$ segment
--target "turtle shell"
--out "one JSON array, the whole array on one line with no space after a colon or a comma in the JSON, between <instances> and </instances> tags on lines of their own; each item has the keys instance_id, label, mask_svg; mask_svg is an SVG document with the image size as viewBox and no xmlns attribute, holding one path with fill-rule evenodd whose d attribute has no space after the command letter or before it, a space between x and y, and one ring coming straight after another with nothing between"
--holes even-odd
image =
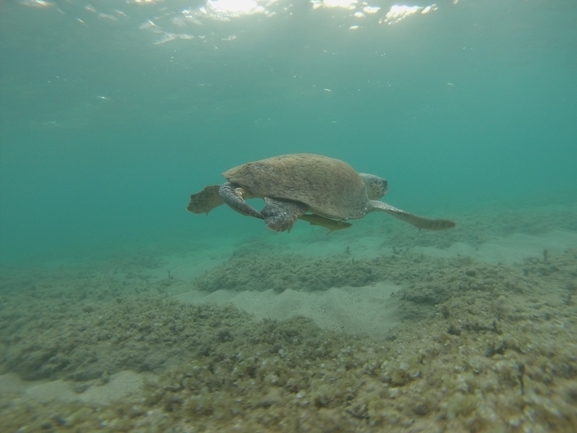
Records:
<instances>
[{"instance_id":1,"label":"turtle shell","mask_svg":"<svg viewBox=\"0 0 577 433\"><path fill-rule=\"evenodd\" d=\"M362 218L365 214L368 200L364 183L356 171L349 165L343 161L319 155L307 154L290 154L261 160L244 164L222 173L227 180L248 190L255 197L263 197L278 198L296 201L307 204L313 213L336 219Z\"/></svg>"}]
</instances>

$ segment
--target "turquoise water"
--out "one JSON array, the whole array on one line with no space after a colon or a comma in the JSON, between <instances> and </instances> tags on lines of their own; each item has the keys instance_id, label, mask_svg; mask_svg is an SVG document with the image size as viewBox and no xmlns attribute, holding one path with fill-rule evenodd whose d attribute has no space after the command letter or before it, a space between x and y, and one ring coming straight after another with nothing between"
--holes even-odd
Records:
<instances>
[{"instance_id":1,"label":"turquoise water","mask_svg":"<svg viewBox=\"0 0 577 433\"><path fill-rule=\"evenodd\" d=\"M206 218L184 211L190 194L221 180L220 173L233 165L274 155L295 152L321 153L346 160L358 170L385 176L390 182L389 202L407 210L447 217L465 208L489 209L497 204L524 201L547 202L557 197L575 197L577 174L577 3L571 1L443 1L424 14L425 2L412 15L409 8L398 22L386 19L394 2L376 1L369 5L382 8L373 13L352 1L349 8L301 2L233 2L226 8L226 2L86 2L25 0L0 3L0 263L82 257L111 248L135 246L170 239L185 241L266 230L260 221L241 217L222 207ZM249 8L260 3L262 11Z\"/></svg>"}]
</instances>

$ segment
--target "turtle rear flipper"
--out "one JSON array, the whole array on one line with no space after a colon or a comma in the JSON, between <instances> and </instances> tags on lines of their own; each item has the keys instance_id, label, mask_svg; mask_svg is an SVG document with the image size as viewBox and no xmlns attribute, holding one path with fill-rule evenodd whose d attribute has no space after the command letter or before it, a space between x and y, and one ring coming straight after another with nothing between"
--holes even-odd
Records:
<instances>
[{"instance_id":1,"label":"turtle rear flipper","mask_svg":"<svg viewBox=\"0 0 577 433\"><path fill-rule=\"evenodd\" d=\"M421 229L436 230L442 230L452 228L456 226L456 222L445 219L430 219L418 216L399 209L380 201L374 200L370 200L370 204L373 208L369 211L382 211L411 224Z\"/></svg>"},{"instance_id":2,"label":"turtle rear flipper","mask_svg":"<svg viewBox=\"0 0 577 433\"><path fill-rule=\"evenodd\" d=\"M219 193L220 185L209 185L199 192L191 195L190 201L186 209L190 212L197 214L204 213L208 214L211 210L225 203Z\"/></svg>"},{"instance_id":3,"label":"turtle rear flipper","mask_svg":"<svg viewBox=\"0 0 577 433\"><path fill-rule=\"evenodd\" d=\"M266 206L261 211L268 228L274 231L290 231L296 220L304 214L305 214L310 207L306 204L295 201L265 197Z\"/></svg>"}]
</instances>

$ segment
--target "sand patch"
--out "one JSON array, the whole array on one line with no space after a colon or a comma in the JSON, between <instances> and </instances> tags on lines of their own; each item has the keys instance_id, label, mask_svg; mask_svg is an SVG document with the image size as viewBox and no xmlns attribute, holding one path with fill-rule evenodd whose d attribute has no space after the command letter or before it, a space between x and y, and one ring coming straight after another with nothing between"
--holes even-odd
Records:
<instances>
[{"instance_id":1,"label":"sand patch","mask_svg":"<svg viewBox=\"0 0 577 433\"><path fill-rule=\"evenodd\" d=\"M332 288L325 291L313 292L305 292L293 290L286 290L280 294L272 290L262 291L249 291L219 290L209 294L201 291L192 291L174 296L174 299L187 304L212 303L220 305L230 304L254 316L256 320L268 319L285 320L298 316L311 318L320 328L354 334L359 333L366 333L375 335L386 334L399 323L399 318L390 295L401 288L396 285L385 282L380 282L370 286Z\"/></svg>"},{"instance_id":2,"label":"sand patch","mask_svg":"<svg viewBox=\"0 0 577 433\"><path fill-rule=\"evenodd\" d=\"M107 383L89 386L84 390L84 384L80 385L76 382L70 382L62 380L46 381L24 381L15 374L11 373L0 376L0 396L7 394L14 394L44 402L80 402L88 404L105 405L121 400L125 401L142 393L144 382L144 375L129 371L122 371L112 375Z\"/></svg>"}]
</instances>

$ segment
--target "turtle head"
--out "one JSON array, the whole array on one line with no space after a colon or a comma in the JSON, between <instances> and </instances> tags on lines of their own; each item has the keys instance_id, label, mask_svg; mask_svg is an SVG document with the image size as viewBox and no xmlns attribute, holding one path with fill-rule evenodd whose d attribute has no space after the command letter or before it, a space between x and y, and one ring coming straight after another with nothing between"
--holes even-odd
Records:
<instances>
[{"instance_id":1,"label":"turtle head","mask_svg":"<svg viewBox=\"0 0 577 433\"><path fill-rule=\"evenodd\" d=\"M381 198L387 193L388 189L388 182L387 180L371 174L359 173L359 174L365 185L366 190L368 198L372 200L376 200Z\"/></svg>"}]
</instances>

